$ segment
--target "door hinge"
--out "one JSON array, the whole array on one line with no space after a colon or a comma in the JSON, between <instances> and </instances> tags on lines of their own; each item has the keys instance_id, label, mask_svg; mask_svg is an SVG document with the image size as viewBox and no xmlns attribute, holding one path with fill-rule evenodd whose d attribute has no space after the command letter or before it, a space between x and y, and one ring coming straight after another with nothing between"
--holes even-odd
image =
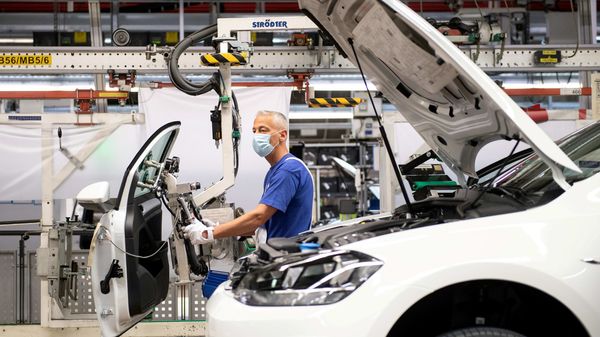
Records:
<instances>
[{"instance_id":1,"label":"door hinge","mask_svg":"<svg viewBox=\"0 0 600 337\"><path fill-rule=\"evenodd\" d=\"M103 308L100 315L103 319L104 318L108 316L113 315L113 313L112 309L107 308Z\"/></svg>"}]
</instances>

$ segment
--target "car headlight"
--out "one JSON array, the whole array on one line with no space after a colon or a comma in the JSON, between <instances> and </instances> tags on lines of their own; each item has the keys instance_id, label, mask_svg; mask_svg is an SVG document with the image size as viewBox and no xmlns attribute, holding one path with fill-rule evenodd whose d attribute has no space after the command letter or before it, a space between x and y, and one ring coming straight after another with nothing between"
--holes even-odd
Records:
<instances>
[{"instance_id":1,"label":"car headlight","mask_svg":"<svg viewBox=\"0 0 600 337\"><path fill-rule=\"evenodd\" d=\"M301 306L331 304L341 300L353 292L376 272L383 265L381 261L362 253L347 251L332 251L314 255L298 260L283 262L253 270L244 275L237 287L233 291L235 299L244 304L255 306Z\"/></svg>"}]
</instances>

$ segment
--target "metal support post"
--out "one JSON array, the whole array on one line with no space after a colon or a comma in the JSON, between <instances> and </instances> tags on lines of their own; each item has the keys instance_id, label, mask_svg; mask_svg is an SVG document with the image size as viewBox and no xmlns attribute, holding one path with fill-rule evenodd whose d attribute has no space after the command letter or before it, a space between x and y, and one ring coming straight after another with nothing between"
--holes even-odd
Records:
<instances>
[{"instance_id":1,"label":"metal support post","mask_svg":"<svg viewBox=\"0 0 600 337\"><path fill-rule=\"evenodd\" d=\"M19 261L18 265L19 275L18 304L19 302L19 313L17 321L18 324L25 324L25 261L25 241L28 240L29 236L26 232L20 236L19 245L19 255L18 257ZM31 317L28 318L31 319Z\"/></svg>"},{"instance_id":2,"label":"metal support post","mask_svg":"<svg viewBox=\"0 0 600 337\"><path fill-rule=\"evenodd\" d=\"M234 171L234 153L232 135L233 131L232 126L233 119L232 112L232 107L233 103L231 85L231 65L228 63L223 63L219 66L222 79L221 98L221 116L222 140L221 139L222 150L223 178L194 197L194 202L198 205L202 205L208 201L221 195L228 189L233 186L235 178ZM220 52L227 52L228 45L226 41L220 44Z\"/></svg>"},{"instance_id":3,"label":"metal support post","mask_svg":"<svg viewBox=\"0 0 600 337\"><path fill-rule=\"evenodd\" d=\"M212 25L217 23L217 19L219 16L219 3L213 2L208 5L210 6L209 13L209 24Z\"/></svg>"},{"instance_id":4,"label":"metal support post","mask_svg":"<svg viewBox=\"0 0 600 337\"><path fill-rule=\"evenodd\" d=\"M41 228L42 232L40 240L40 248L57 248L49 246L49 232L53 223L53 190L52 186L53 166L53 128L51 123L43 123L41 127L42 181L42 209ZM49 327L52 315L53 299L49 295L49 285L47 277L41 277L40 320L42 327Z\"/></svg>"},{"instance_id":5,"label":"metal support post","mask_svg":"<svg viewBox=\"0 0 600 337\"><path fill-rule=\"evenodd\" d=\"M585 44L596 44L597 26L597 2L594 0L583 0L578 2L577 14L578 16L578 41L580 45ZM582 71L579 73L580 83L582 87L589 87L591 84L591 71ZM580 104L580 108L587 109L591 108L591 102L590 97L581 96L579 99Z\"/></svg>"},{"instance_id":6,"label":"metal support post","mask_svg":"<svg viewBox=\"0 0 600 337\"><path fill-rule=\"evenodd\" d=\"M112 0L111 5L111 33L115 31L115 30L119 28L119 1L117 0Z\"/></svg>"},{"instance_id":7,"label":"metal support post","mask_svg":"<svg viewBox=\"0 0 600 337\"><path fill-rule=\"evenodd\" d=\"M94 47L102 47L103 45L102 27L100 5L99 0L89 0L88 4L89 8L90 21L91 33L91 45ZM104 74L95 74L95 86L97 90L104 90ZM98 99L96 102L97 110L99 112L107 112L107 104L106 100L102 99Z\"/></svg>"},{"instance_id":8,"label":"metal support post","mask_svg":"<svg viewBox=\"0 0 600 337\"><path fill-rule=\"evenodd\" d=\"M315 177L314 182L315 180L316 210L316 221L319 221L321 217L321 204L320 185L320 181L321 173L319 167L315 168Z\"/></svg>"},{"instance_id":9,"label":"metal support post","mask_svg":"<svg viewBox=\"0 0 600 337\"><path fill-rule=\"evenodd\" d=\"M360 183L360 186L357 186L357 190L359 201L359 216L363 216L367 214L369 209L368 200L368 190L366 180L367 176L366 169L366 163L365 159L367 151L367 144L360 142L359 145L359 156L360 154L359 163L359 168L357 171L357 179L356 183Z\"/></svg>"},{"instance_id":10,"label":"metal support post","mask_svg":"<svg viewBox=\"0 0 600 337\"><path fill-rule=\"evenodd\" d=\"M179 41L182 41L184 37L184 2L183 0L179 0Z\"/></svg>"},{"instance_id":11,"label":"metal support post","mask_svg":"<svg viewBox=\"0 0 600 337\"><path fill-rule=\"evenodd\" d=\"M387 154L385 146L379 145L379 152L380 150L379 159L380 193L380 213L391 212L398 206L396 203L396 193L399 187L394 171ZM390 141L391 149L395 156L397 155L395 130L394 125L396 123L405 121L403 117L396 114L390 114L384 113L382 117L382 121Z\"/></svg>"},{"instance_id":12,"label":"metal support post","mask_svg":"<svg viewBox=\"0 0 600 337\"><path fill-rule=\"evenodd\" d=\"M188 283L186 284L178 284L176 287L177 291L177 295L179 299L179 305L177 309L177 313L176 317L180 320L191 320L190 301L192 288L192 283Z\"/></svg>"}]
</instances>

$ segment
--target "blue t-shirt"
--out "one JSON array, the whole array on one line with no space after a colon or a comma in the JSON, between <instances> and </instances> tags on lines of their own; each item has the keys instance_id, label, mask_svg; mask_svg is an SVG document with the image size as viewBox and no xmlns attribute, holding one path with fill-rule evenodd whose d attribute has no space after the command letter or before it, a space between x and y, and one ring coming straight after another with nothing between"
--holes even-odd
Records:
<instances>
[{"instance_id":1,"label":"blue t-shirt","mask_svg":"<svg viewBox=\"0 0 600 337\"><path fill-rule=\"evenodd\" d=\"M275 237L291 237L310 228L312 216L313 190L313 183L311 175L304 163L294 156L288 153L273 166L270 168L265 177L264 184L264 190L260 203L273 207L277 210L271 218L263 225L267 232L267 239Z\"/></svg>"}]
</instances>

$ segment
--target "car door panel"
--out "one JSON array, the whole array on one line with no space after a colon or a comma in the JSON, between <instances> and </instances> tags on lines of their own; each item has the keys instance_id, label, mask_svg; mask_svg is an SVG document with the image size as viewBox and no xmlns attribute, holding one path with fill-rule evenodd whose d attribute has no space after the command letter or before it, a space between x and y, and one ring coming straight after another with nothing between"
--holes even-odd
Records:
<instances>
[{"instance_id":1,"label":"car door panel","mask_svg":"<svg viewBox=\"0 0 600 337\"><path fill-rule=\"evenodd\" d=\"M125 223L126 243L127 251L138 256L148 256L156 252L154 256L146 258L138 258L130 255L126 257L128 270L127 279L129 287L128 297L130 314L137 315L151 309L167 296L169 280L168 248L166 242L161 240L161 227L162 215L161 204L159 200L154 197L139 203L135 201L129 206Z\"/></svg>"},{"instance_id":2,"label":"car door panel","mask_svg":"<svg viewBox=\"0 0 600 337\"><path fill-rule=\"evenodd\" d=\"M162 204L154 192L154 187L158 184L163 165L169 154L179 131L180 122L172 122L158 129L140 149L127 168L124 175L115 207L103 215L95 230L90 249L90 265L92 280L92 291L102 336L106 337L119 336L145 317L166 298L169 286L168 244L162 240Z\"/></svg>"}]
</instances>

